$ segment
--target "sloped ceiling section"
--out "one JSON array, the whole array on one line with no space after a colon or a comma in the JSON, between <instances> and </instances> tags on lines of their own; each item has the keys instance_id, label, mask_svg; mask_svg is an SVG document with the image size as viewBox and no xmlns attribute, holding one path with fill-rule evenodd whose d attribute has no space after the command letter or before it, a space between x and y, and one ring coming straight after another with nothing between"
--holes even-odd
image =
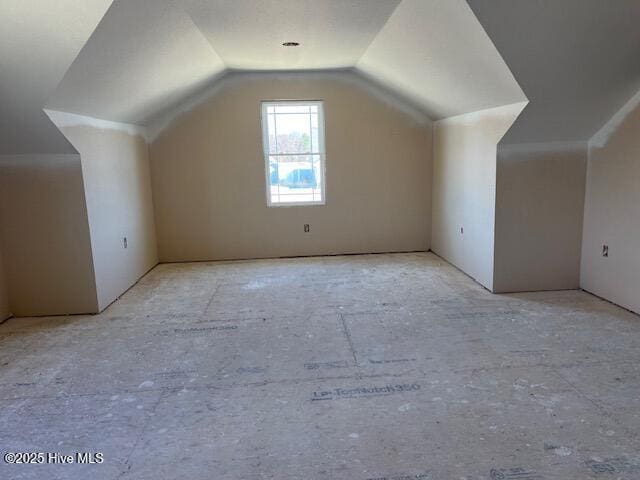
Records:
<instances>
[{"instance_id":1,"label":"sloped ceiling section","mask_svg":"<svg viewBox=\"0 0 640 480\"><path fill-rule=\"evenodd\" d=\"M0 9L0 154L63 153L76 153L74 149L44 113L42 108L89 37L111 4L112 0L60 0L52 1L32 0L1 0Z\"/></svg>"},{"instance_id":2,"label":"sloped ceiling section","mask_svg":"<svg viewBox=\"0 0 640 480\"><path fill-rule=\"evenodd\" d=\"M502 144L587 141L640 89L640 27L640 0L467 0L470 6L504 58L531 102L502 140Z\"/></svg>"},{"instance_id":3,"label":"sloped ceiling section","mask_svg":"<svg viewBox=\"0 0 640 480\"><path fill-rule=\"evenodd\" d=\"M48 103L47 108L115 121L144 125L214 84L227 69L251 70L297 70L337 68L354 65L396 7L399 0L276 0L116 0ZM293 40L300 42L299 48L284 48L281 43Z\"/></svg>"},{"instance_id":4,"label":"sloped ceiling section","mask_svg":"<svg viewBox=\"0 0 640 480\"><path fill-rule=\"evenodd\" d=\"M525 143L588 140L640 87L640 28L640 0L632 0L276 0L14 0L0 1L0 153L69 153L75 151L42 111L44 107L112 121L145 125L208 90L227 70L311 70L355 67L357 71L408 99L434 119L530 100L529 104L501 143ZM281 46L283 41L298 41L302 45L291 49Z\"/></svg>"},{"instance_id":5,"label":"sloped ceiling section","mask_svg":"<svg viewBox=\"0 0 640 480\"><path fill-rule=\"evenodd\" d=\"M290 71L356 68L357 72L405 98L434 119L522 101L526 98L465 0L160 0L116 0L46 106L50 109L69 112L118 122L149 125L206 92L228 71ZM281 45L287 41L300 42L300 47L288 48Z\"/></svg>"},{"instance_id":6,"label":"sloped ceiling section","mask_svg":"<svg viewBox=\"0 0 640 480\"><path fill-rule=\"evenodd\" d=\"M465 0L403 0L357 64L358 70L412 99L422 106L433 119L438 119L527 100L514 77L469 7Z\"/></svg>"},{"instance_id":7,"label":"sloped ceiling section","mask_svg":"<svg viewBox=\"0 0 640 480\"><path fill-rule=\"evenodd\" d=\"M193 93L214 80L225 68L224 63L185 11L180 2L164 0L116 0L67 73L46 107L53 110L60 110L118 122L142 124L168 106Z\"/></svg>"}]
</instances>

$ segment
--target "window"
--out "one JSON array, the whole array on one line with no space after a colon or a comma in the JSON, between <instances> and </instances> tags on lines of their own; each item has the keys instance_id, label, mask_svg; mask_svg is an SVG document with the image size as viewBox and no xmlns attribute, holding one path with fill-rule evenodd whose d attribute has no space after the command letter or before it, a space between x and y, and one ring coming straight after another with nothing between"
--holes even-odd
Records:
<instances>
[{"instance_id":1,"label":"window","mask_svg":"<svg viewBox=\"0 0 640 480\"><path fill-rule=\"evenodd\" d=\"M262 122L266 177L267 199L268 206L306 205L325 204L325 161L323 105L321 101L275 101L262 103Z\"/></svg>"}]
</instances>

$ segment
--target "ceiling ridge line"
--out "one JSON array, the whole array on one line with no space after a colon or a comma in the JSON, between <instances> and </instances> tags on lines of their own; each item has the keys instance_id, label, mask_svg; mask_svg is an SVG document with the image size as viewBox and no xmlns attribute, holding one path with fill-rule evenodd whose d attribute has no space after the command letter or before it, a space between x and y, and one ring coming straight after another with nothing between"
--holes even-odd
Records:
<instances>
[{"instance_id":1,"label":"ceiling ridge line","mask_svg":"<svg viewBox=\"0 0 640 480\"><path fill-rule=\"evenodd\" d=\"M371 40L363 51L354 64L352 68L357 68L359 61L364 57L378 37L385 28L388 23L390 22L391 18L395 15L398 10L400 6L405 0L400 0L397 4L384 23L380 28L376 34L371 38Z\"/></svg>"},{"instance_id":2,"label":"ceiling ridge line","mask_svg":"<svg viewBox=\"0 0 640 480\"><path fill-rule=\"evenodd\" d=\"M215 55L221 62L225 70L229 69L227 63L223 57L222 57L214 46L198 25L194 19L191 13L183 6L182 10L184 14L188 17L190 22L191 22L198 32L200 36L204 39L211 49Z\"/></svg>"}]
</instances>

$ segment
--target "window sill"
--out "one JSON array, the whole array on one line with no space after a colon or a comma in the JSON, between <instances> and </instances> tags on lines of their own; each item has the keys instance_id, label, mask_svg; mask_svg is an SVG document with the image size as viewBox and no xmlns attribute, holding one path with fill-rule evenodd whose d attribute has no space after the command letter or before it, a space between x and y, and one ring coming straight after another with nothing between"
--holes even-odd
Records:
<instances>
[{"instance_id":1,"label":"window sill","mask_svg":"<svg viewBox=\"0 0 640 480\"><path fill-rule=\"evenodd\" d=\"M272 203L268 203L266 207L273 208L289 207L310 206L325 206L327 202L324 201L320 202L304 202Z\"/></svg>"}]
</instances>

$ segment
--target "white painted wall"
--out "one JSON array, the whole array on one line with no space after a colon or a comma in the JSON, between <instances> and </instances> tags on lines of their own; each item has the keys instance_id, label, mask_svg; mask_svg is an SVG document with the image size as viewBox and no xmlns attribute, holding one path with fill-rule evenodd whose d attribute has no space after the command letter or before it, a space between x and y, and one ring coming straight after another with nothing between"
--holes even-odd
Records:
<instances>
[{"instance_id":1,"label":"white painted wall","mask_svg":"<svg viewBox=\"0 0 640 480\"><path fill-rule=\"evenodd\" d=\"M494 292L506 292L573 289L579 288L581 243L587 150L586 143L552 144L500 145L498 150L496 206Z\"/></svg>"},{"instance_id":2,"label":"white painted wall","mask_svg":"<svg viewBox=\"0 0 640 480\"><path fill-rule=\"evenodd\" d=\"M422 250L430 248L431 123L427 118L410 115L404 107L378 92L357 75L344 73L236 74L225 78L225 86L193 111L185 113L151 144L151 167L160 260L173 261ZM326 206L268 207L266 201L260 110L260 101L272 99L324 99L326 134ZM304 223L312 225L310 234L303 231Z\"/></svg>"},{"instance_id":3,"label":"white painted wall","mask_svg":"<svg viewBox=\"0 0 640 480\"><path fill-rule=\"evenodd\" d=\"M9 301L13 315L20 316L89 313L97 312L98 306L80 158L77 154L69 155L32 155L0 156L0 242L2 246L5 278L9 286Z\"/></svg>"},{"instance_id":4,"label":"white painted wall","mask_svg":"<svg viewBox=\"0 0 640 480\"><path fill-rule=\"evenodd\" d=\"M0 249L0 321L1 321L7 318L11 315L11 310L9 305L8 288L7 283L5 277L2 258L2 252Z\"/></svg>"},{"instance_id":5,"label":"white painted wall","mask_svg":"<svg viewBox=\"0 0 640 480\"><path fill-rule=\"evenodd\" d=\"M493 289L495 193L496 161L497 144L522 110L525 104L519 103L458 116L439 121L434 124L433 214L432 241L432 250L439 255L465 272L488 289Z\"/></svg>"},{"instance_id":6,"label":"white painted wall","mask_svg":"<svg viewBox=\"0 0 640 480\"><path fill-rule=\"evenodd\" d=\"M614 119L590 143L587 177L582 254L581 285L584 289L636 312L640 313L640 135L640 94L621 111L623 117ZM602 255L603 244L609 245L609 255L606 259Z\"/></svg>"},{"instance_id":7,"label":"white painted wall","mask_svg":"<svg viewBox=\"0 0 640 480\"><path fill-rule=\"evenodd\" d=\"M53 121L59 126L66 137L80 153L96 281L99 310L104 309L137 281L143 275L157 264L156 240L147 144L140 131L135 126L101 121L81 116L55 112L48 112ZM123 248L125 236L127 240L127 248Z\"/></svg>"}]
</instances>

